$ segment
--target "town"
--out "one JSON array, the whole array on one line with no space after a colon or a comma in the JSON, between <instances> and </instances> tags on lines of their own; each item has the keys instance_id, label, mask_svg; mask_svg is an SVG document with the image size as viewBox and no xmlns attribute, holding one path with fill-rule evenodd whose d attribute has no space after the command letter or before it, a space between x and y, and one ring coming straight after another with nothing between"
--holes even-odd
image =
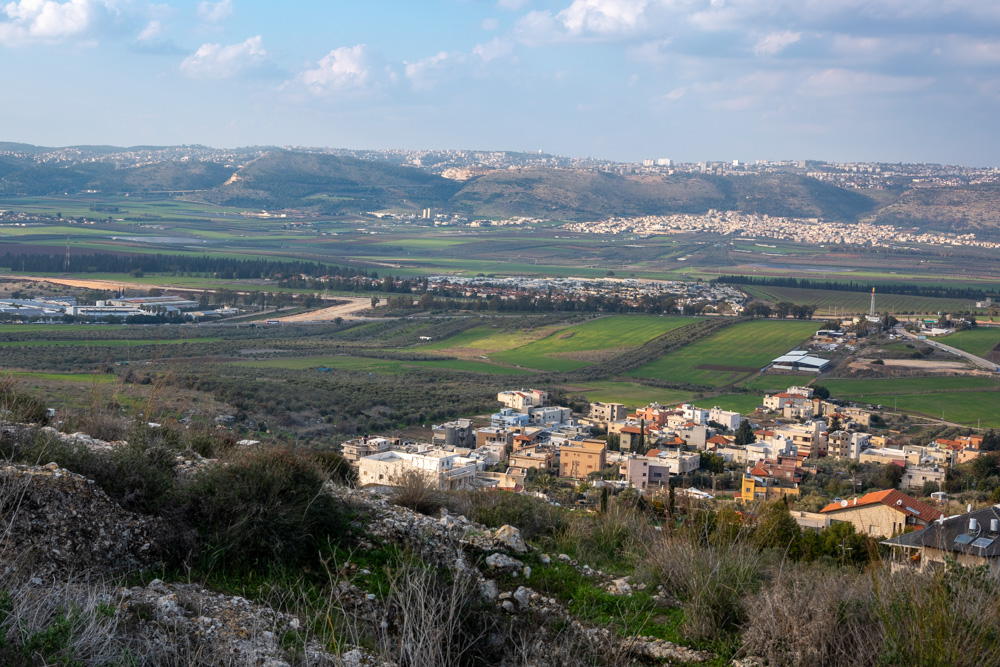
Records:
<instances>
[{"instance_id":1,"label":"town","mask_svg":"<svg viewBox=\"0 0 1000 667\"><path fill-rule=\"evenodd\" d=\"M946 516L951 491L962 491L955 471L1000 447L1000 439L994 431L912 443L886 427L884 407L840 402L821 387L791 386L785 391L765 394L753 413L746 415L712 406L649 404L630 413L622 403L592 402L586 414L575 414L567 407L550 404L548 392L537 389L508 390L497 394L500 409L477 427L478 419L459 419L434 426L428 443L372 434L342 443L343 456L357 469L359 487L386 490L411 483L414 476L439 491L473 490L532 495L546 502L595 511L609 494L633 493L662 508L677 502L732 503L751 514L764 503L781 500L802 530L820 531L840 522L850 523L857 533L881 540L896 551L894 563L939 568L950 558L971 564L997 564L999 551L987 548L999 534L1000 509L994 505ZM990 455L979 468L997 474L995 459ZM955 539L970 527L979 527L974 540ZM1000 502L1000 485L995 485L992 502ZM821 488L815 479L832 479ZM830 495L830 488L846 496Z\"/></svg>"}]
</instances>

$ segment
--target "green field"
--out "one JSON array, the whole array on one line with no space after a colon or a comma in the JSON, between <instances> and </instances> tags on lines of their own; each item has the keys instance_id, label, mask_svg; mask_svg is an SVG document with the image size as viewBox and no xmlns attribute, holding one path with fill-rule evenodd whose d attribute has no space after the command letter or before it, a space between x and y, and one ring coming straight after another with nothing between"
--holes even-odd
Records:
<instances>
[{"instance_id":1,"label":"green field","mask_svg":"<svg viewBox=\"0 0 1000 667\"><path fill-rule=\"evenodd\" d=\"M990 377L927 377L886 379L828 380L821 383L831 391L831 397L847 400L864 399L871 404L870 396L874 394L885 395L895 395L950 392L964 392L985 389L1000 389L1000 382ZM997 405L1000 406L1000 394L997 394Z\"/></svg>"},{"instance_id":2,"label":"green field","mask_svg":"<svg viewBox=\"0 0 1000 667\"><path fill-rule=\"evenodd\" d=\"M100 340L47 340L25 341L10 341L0 342L0 348L5 347L58 347L62 346L77 347L127 347L155 345L172 345L188 343L204 343L217 342L224 339L217 337L205 337L201 338L154 340L136 340L122 339Z\"/></svg>"},{"instance_id":3,"label":"green field","mask_svg":"<svg viewBox=\"0 0 1000 667\"><path fill-rule=\"evenodd\" d=\"M638 347L655 337L695 322L697 318L673 317L625 316L612 316L602 318L557 331L540 340L505 351L491 354L490 358L497 362L548 371L570 371L587 366L615 353Z\"/></svg>"},{"instance_id":4,"label":"green field","mask_svg":"<svg viewBox=\"0 0 1000 667\"><path fill-rule=\"evenodd\" d=\"M670 405L687 402L691 399L692 393L678 390L656 388L634 383L607 381L600 381L564 387L569 394L583 394L588 401L595 402L624 403L627 408L641 407L653 402L663 405Z\"/></svg>"},{"instance_id":5,"label":"green field","mask_svg":"<svg viewBox=\"0 0 1000 667\"><path fill-rule=\"evenodd\" d=\"M701 399L695 399L691 403L704 408L719 407L725 410L734 411L743 414L747 414L753 412L762 402L762 396L751 394L725 394L717 396Z\"/></svg>"},{"instance_id":6,"label":"green field","mask_svg":"<svg viewBox=\"0 0 1000 667\"><path fill-rule=\"evenodd\" d=\"M865 400L871 404L881 404L888 410L917 413L931 417L972 427L995 428L1000 427L1000 415L997 411L997 407L1000 403L1000 392L974 392L932 393L907 395L903 394L866 395Z\"/></svg>"},{"instance_id":7,"label":"green field","mask_svg":"<svg viewBox=\"0 0 1000 667\"><path fill-rule=\"evenodd\" d=\"M416 368L453 370L460 371L506 375L523 375L531 372L526 369L511 368L483 362L449 359L412 361L379 359L363 357L337 356L316 356L310 357L286 358L234 363L239 366L301 370L311 370L320 375L326 374L316 369L320 367L385 374L402 375Z\"/></svg>"},{"instance_id":8,"label":"green field","mask_svg":"<svg viewBox=\"0 0 1000 667\"><path fill-rule=\"evenodd\" d=\"M985 357L1000 345L1000 327L981 327L961 331L939 339L943 343L981 357Z\"/></svg>"},{"instance_id":9,"label":"green field","mask_svg":"<svg viewBox=\"0 0 1000 667\"><path fill-rule=\"evenodd\" d=\"M774 302L786 301L797 305L814 305L818 307L817 314L834 314L842 316L869 312L871 301L871 292L860 292L763 286L743 286L744 290L753 295ZM966 299L955 299L876 293L876 312L889 312L898 315L906 313L931 313L957 311L976 310L974 302Z\"/></svg>"},{"instance_id":10,"label":"green field","mask_svg":"<svg viewBox=\"0 0 1000 667\"><path fill-rule=\"evenodd\" d=\"M629 376L654 378L674 382L716 387L725 386L739 381L757 373L776 357L791 350L815 333L817 326L814 322L763 320L758 320L736 324L629 372Z\"/></svg>"},{"instance_id":11,"label":"green field","mask_svg":"<svg viewBox=\"0 0 1000 667\"><path fill-rule=\"evenodd\" d=\"M104 373L51 373L12 371L5 374L27 381L31 380L82 383L96 383L101 384L113 382L117 380L116 376Z\"/></svg>"},{"instance_id":12,"label":"green field","mask_svg":"<svg viewBox=\"0 0 1000 667\"><path fill-rule=\"evenodd\" d=\"M788 374L768 374L760 375L740 383L740 388L750 389L764 393L783 391L791 386L804 386L816 379L816 374L812 373L800 374L786 373Z\"/></svg>"}]
</instances>

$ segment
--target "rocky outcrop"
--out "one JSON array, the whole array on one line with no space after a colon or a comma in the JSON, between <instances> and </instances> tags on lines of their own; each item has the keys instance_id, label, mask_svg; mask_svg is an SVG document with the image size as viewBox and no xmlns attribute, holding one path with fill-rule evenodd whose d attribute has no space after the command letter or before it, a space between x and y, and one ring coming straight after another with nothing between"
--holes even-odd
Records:
<instances>
[{"instance_id":1,"label":"rocky outcrop","mask_svg":"<svg viewBox=\"0 0 1000 667\"><path fill-rule=\"evenodd\" d=\"M151 566L157 561L154 540L159 528L157 520L125 511L90 480L51 463L44 466L11 465L0 468L0 552L3 556L3 574L9 576L20 573L40 580L88 572L109 574L130 572Z\"/></svg>"}]
</instances>

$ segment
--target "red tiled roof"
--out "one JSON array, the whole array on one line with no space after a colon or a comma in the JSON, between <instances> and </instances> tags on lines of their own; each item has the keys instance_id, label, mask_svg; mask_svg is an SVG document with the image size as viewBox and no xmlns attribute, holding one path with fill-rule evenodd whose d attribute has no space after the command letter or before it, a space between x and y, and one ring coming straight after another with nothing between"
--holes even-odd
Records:
<instances>
[{"instance_id":1,"label":"red tiled roof","mask_svg":"<svg viewBox=\"0 0 1000 667\"><path fill-rule=\"evenodd\" d=\"M726 438L720 435L716 435L708 439L706 443L727 445L729 442Z\"/></svg>"},{"instance_id":2,"label":"red tiled roof","mask_svg":"<svg viewBox=\"0 0 1000 667\"><path fill-rule=\"evenodd\" d=\"M647 457L656 457L660 455L661 454L661 450L657 449L650 449L646 454Z\"/></svg>"},{"instance_id":3,"label":"red tiled roof","mask_svg":"<svg viewBox=\"0 0 1000 667\"><path fill-rule=\"evenodd\" d=\"M849 500L846 507L841 503L832 503L821 509L822 513L841 511L877 504L882 504L908 516L917 516L925 522L930 523L943 516L941 512L930 506L895 489L869 493L859 498Z\"/></svg>"}]
</instances>

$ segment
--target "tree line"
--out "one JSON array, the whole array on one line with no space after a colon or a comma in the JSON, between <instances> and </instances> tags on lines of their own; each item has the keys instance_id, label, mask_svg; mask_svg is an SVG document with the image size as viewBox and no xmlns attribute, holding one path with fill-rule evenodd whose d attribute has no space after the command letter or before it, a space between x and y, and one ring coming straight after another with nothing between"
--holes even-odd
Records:
<instances>
[{"instance_id":1,"label":"tree line","mask_svg":"<svg viewBox=\"0 0 1000 667\"><path fill-rule=\"evenodd\" d=\"M851 281L845 282L787 277L773 277L730 275L722 275L709 282L768 287L780 287L857 292L868 292L874 287L878 293L916 296L961 299L982 300L991 295L981 289L976 288L936 285L924 285L897 283L871 283Z\"/></svg>"}]
</instances>

